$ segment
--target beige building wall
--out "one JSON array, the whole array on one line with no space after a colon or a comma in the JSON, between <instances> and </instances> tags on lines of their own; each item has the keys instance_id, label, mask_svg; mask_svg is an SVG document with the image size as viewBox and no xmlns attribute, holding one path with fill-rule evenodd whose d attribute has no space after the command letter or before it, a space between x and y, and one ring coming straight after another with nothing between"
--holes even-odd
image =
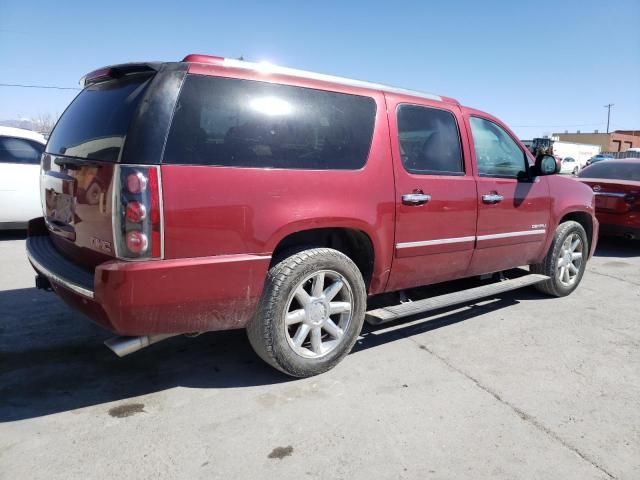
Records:
<instances>
[{"instance_id":1,"label":"beige building wall","mask_svg":"<svg viewBox=\"0 0 640 480\"><path fill-rule=\"evenodd\" d=\"M630 148L640 148L640 136L626 133L618 133L614 132L609 134L605 133L553 133L552 135L562 141L587 144L598 145L601 147L601 151L606 152L623 152Z\"/></svg>"}]
</instances>

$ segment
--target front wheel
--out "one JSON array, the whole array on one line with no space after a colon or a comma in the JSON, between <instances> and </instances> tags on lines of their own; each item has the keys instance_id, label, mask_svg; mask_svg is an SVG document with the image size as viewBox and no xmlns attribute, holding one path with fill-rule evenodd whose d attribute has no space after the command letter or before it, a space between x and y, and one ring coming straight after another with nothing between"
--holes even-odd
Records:
<instances>
[{"instance_id":1,"label":"front wheel","mask_svg":"<svg viewBox=\"0 0 640 480\"><path fill-rule=\"evenodd\" d=\"M362 275L353 261L339 251L326 248L315 248L305 250L290 256L277 264L270 269L263 294L256 313L246 328L250 342L257 354L270 365L287 374L296 377L306 377L322 373L332 368L350 352L362 328L366 307L366 292Z\"/></svg>"},{"instance_id":2,"label":"front wheel","mask_svg":"<svg viewBox=\"0 0 640 480\"><path fill-rule=\"evenodd\" d=\"M589 250L587 236L583 226L573 220L561 223L556 230L553 241L547 254L542 262L531 266L531 272L545 275L550 277L549 279L537 284L536 288L546 294L559 297L568 295L576 289L582 279L585 269Z\"/></svg>"}]
</instances>

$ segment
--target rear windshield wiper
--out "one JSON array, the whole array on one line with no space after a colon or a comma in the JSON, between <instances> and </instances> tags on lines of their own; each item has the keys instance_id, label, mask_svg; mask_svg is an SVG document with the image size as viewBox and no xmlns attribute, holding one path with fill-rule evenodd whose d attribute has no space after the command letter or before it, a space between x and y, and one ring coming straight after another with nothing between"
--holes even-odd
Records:
<instances>
[{"instance_id":1,"label":"rear windshield wiper","mask_svg":"<svg viewBox=\"0 0 640 480\"><path fill-rule=\"evenodd\" d=\"M89 160L85 159L73 158L61 158L57 157L59 158L55 158L54 163L63 168L71 170L77 170L84 166L91 166L101 168L102 164L96 161Z\"/></svg>"}]
</instances>

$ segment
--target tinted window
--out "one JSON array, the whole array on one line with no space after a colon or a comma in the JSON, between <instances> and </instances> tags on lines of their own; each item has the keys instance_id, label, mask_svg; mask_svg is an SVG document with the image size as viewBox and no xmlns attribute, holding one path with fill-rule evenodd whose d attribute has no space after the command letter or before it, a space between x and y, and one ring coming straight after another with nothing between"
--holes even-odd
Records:
<instances>
[{"instance_id":1,"label":"tinted window","mask_svg":"<svg viewBox=\"0 0 640 480\"><path fill-rule=\"evenodd\" d=\"M118 160L133 115L151 78L149 75L134 75L122 79L103 82L85 88L70 105L61 118L52 133L47 146L48 153L84 158L112 161Z\"/></svg>"},{"instance_id":2,"label":"tinted window","mask_svg":"<svg viewBox=\"0 0 640 480\"><path fill-rule=\"evenodd\" d=\"M45 146L37 142L19 138L7 137L0 137L0 162L27 164L39 164L41 155Z\"/></svg>"},{"instance_id":3,"label":"tinted window","mask_svg":"<svg viewBox=\"0 0 640 480\"><path fill-rule=\"evenodd\" d=\"M376 106L373 98L253 81L193 75L186 78L176 109L165 152L164 162L171 163L249 167L311 169L359 169L365 164L371 144Z\"/></svg>"},{"instance_id":4,"label":"tinted window","mask_svg":"<svg viewBox=\"0 0 640 480\"><path fill-rule=\"evenodd\" d=\"M471 117L470 122L474 143L479 174L484 176L507 177L516 177L526 169L524 153L513 139L503 129L493 122L477 117Z\"/></svg>"},{"instance_id":5,"label":"tinted window","mask_svg":"<svg viewBox=\"0 0 640 480\"><path fill-rule=\"evenodd\" d=\"M401 105L398 110L398 132L402 162L406 170L414 173L431 174L460 174L464 172L458 128L454 116L449 112L433 108L410 105Z\"/></svg>"},{"instance_id":6,"label":"tinted window","mask_svg":"<svg viewBox=\"0 0 640 480\"><path fill-rule=\"evenodd\" d=\"M582 170L578 175L578 177L585 178L591 178L612 179L625 180L640 181L640 161L632 163L619 163L609 159L608 161L594 164Z\"/></svg>"}]
</instances>

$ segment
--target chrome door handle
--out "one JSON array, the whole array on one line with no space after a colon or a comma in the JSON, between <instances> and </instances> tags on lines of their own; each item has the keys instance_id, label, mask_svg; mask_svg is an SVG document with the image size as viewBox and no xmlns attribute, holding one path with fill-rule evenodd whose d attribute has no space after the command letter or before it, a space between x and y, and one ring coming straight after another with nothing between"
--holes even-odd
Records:
<instances>
[{"instance_id":1,"label":"chrome door handle","mask_svg":"<svg viewBox=\"0 0 640 480\"><path fill-rule=\"evenodd\" d=\"M431 200L431 196L427 194L421 193L413 193L407 194L402 195L402 203L405 205L415 206L422 205L429 202Z\"/></svg>"},{"instance_id":2,"label":"chrome door handle","mask_svg":"<svg viewBox=\"0 0 640 480\"><path fill-rule=\"evenodd\" d=\"M482 199L484 203L490 204L494 204L498 203L502 201L504 197L501 195L493 193L489 194L482 195Z\"/></svg>"}]
</instances>

